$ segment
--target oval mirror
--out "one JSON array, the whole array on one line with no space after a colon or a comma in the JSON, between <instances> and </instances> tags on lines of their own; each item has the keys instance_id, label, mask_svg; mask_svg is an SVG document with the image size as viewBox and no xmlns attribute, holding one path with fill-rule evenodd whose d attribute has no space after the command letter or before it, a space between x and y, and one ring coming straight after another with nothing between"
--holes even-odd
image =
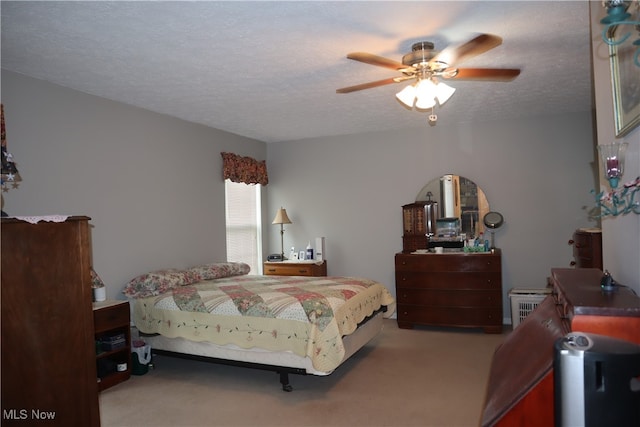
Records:
<instances>
[{"instance_id":1,"label":"oval mirror","mask_svg":"<svg viewBox=\"0 0 640 427\"><path fill-rule=\"evenodd\" d=\"M482 220L490 210L484 191L471 180L458 175L448 174L432 180L422 188L416 197L416 202L432 201L437 203L437 218L458 218L460 222L460 232L466 234L467 238L476 237L485 232L485 225Z\"/></svg>"}]
</instances>

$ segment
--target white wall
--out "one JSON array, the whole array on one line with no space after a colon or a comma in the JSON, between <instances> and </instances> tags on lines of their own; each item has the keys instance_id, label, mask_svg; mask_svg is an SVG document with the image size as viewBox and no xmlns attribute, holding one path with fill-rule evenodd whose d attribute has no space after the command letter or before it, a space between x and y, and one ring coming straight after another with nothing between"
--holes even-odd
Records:
<instances>
[{"instance_id":1,"label":"white wall","mask_svg":"<svg viewBox=\"0 0 640 427\"><path fill-rule=\"evenodd\" d=\"M154 269L173 267L179 268L203 262L219 261L226 259L224 193L220 151L230 151L264 160L267 148L264 143L64 88L3 70L2 75L2 100L5 110L8 147L18 165L23 181L18 189L4 194L5 210L11 215L75 214L91 216L94 268L106 283L108 298L119 298L122 287L131 278Z\"/></svg>"},{"instance_id":2,"label":"white wall","mask_svg":"<svg viewBox=\"0 0 640 427\"><path fill-rule=\"evenodd\" d=\"M598 21L606 14L600 2L590 2L592 21L592 38L595 102L597 113L597 138L599 144L608 144L615 141L629 143L626 158L623 182L630 180L640 175L640 127L621 138L615 138L615 128L610 67L608 46L603 42L601 36L602 26ZM623 216L606 218L602 221L603 237L603 258L604 268L609 270L615 279L621 283L634 288L640 295L640 215L630 214ZM600 175L601 185L605 188L606 183L601 172ZM638 68L638 78L640 81L640 68Z\"/></svg>"},{"instance_id":3,"label":"white wall","mask_svg":"<svg viewBox=\"0 0 640 427\"><path fill-rule=\"evenodd\" d=\"M592 113L586 111L581 113L533 117L525 120L475 124L461 124L453 128L425 126L417 131L366 134L268 144L268 159L270 181L268 210L271 217L281 205L285 207L293 223L285 229L285 254L292 245L299 249L316 236L326 236L329 275L362 275L381 281L395 294L394 254L402 250L402 205L413 202L423 185L445 173L453 173L472 179L485 191L491 208L504 214L506 225L496 233L496 245L503 250L503 275L504 317L510 319L508 292L511 287L545 288L551 267L569 267L573 249L567 244L575 228L595 226L584 207L594 205L591 190L595 187ZM279 252L278 232L273 225L270 232L270 252Z\"/></svg>"}]
</instances>

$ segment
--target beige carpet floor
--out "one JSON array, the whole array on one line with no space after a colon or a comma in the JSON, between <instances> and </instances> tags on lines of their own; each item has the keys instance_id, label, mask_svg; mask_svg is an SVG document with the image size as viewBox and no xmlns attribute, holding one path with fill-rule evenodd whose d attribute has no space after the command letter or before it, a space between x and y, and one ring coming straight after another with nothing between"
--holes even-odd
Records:
<instances>
[{"instance_id":1,"label":"beige carpet floor","mask_svg":"<svg viewBox=\"0 0 640 427\"><path fill-rule=\"evenodd\" d=\"M427 328L408 330L399 329L395 320L387 319L381 334L330 375L326 377L290 375L293 392L282 392L277 373L162 356L154 357L155 369L101 392L100 407L102 427L171 426L380 426L466 427L479 425L492 354L507 332L500 335L484 334L478 330Z\"/></svg>"}]
</instances>

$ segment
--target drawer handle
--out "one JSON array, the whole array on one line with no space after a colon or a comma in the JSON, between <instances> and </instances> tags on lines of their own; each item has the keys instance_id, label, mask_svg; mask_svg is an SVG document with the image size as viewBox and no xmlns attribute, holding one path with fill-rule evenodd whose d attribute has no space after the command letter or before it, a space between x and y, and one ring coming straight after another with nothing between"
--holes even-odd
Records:
<instances>
[{"instance_id":1,"label":"drawer handle","mask_svg":"<svg viewBox=\"0 0 640 427\"><path fill-rule=\"evenodd\" d=\"M267 270L270 272L276 272L276 269L274 268L270 269Z\"/></svg>"},{"instance_id":2,"label":"drawer handle","mask_svg":"<svg viewBox=\"0 0 640 427\"><path fill-rule=\"evenodd\" d=\"M306 273L309 271L305 269L301 269L300 268L299 273Z\"/></svg>"}]
</instances>

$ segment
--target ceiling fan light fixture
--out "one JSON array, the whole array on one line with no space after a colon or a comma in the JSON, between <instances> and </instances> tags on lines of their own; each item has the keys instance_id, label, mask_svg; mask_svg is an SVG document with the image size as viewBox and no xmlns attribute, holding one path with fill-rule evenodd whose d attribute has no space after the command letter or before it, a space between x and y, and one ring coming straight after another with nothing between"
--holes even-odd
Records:
<instances>
[{"instance_id":1,"label":"ceiling fan light fixture","mask_svg":"<svg viewBox=\"0 0 640 427\"><path fill-rule=\"evenodd\" d=\"M436 97L440 105L442 105L455 93L456 89L446 84L439 82L436 86Z\"/></svg>"},{"instance_id":2,"label":"ceiling fan light fixture","mask_svg":"<svg viewBox=\"0 0 640 427\"><path fill-rule=\"evenodd\" d=\"M416 108L421 109L429 109L435 106L435 100L437 93L437 88L435 84L430 78L419 80L416 89Z\"/></svg>"},{"instance_id":3,"label":"ceiling fan light fixture","mask_svg":"<svg viewBox=\"0 0 640 427\"><path fill-rule=\"evenodd\" d=\"M431 109L435 106L436 102L434 98L426 97L418 97L416 103L416 108L420 110L426 110Z\"/></svg>"},{"instance_id":4,"label":"ceiling fan light fixture","mask_svg":"<svg viewBox=\"0 0 640 427\"><path fill-rule=\"evenodd\" d=\"M396 98L405 105L409 108L412 109L416 100L416 88L413 84L407 86L402 90L396 94Z\"/></svg>"}]
</instances>

